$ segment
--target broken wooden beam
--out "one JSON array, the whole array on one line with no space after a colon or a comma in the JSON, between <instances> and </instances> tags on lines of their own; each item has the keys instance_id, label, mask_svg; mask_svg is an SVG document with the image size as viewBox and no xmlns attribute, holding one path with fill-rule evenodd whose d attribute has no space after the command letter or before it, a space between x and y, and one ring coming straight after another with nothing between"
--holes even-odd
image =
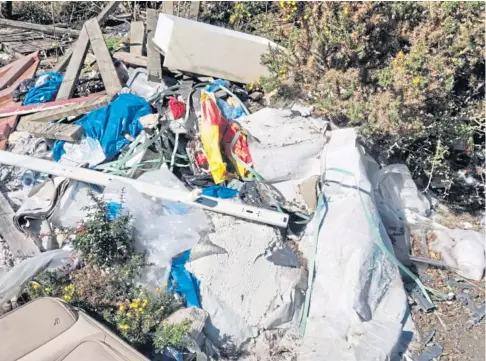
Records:
<instances>
[{"instance_id":1,"label":"broken wooden beam","mask_svg":"<svg viewBox=\"0 0 486 361\"><path fill-rule=\"evenodd\" d=\"M5 19L0 19L0 25L3 26L15 28L35 30L48 34L61 36L66 35L79 36L79 31L73 29L69 29L61 28L49 25L42 25L25 22Z\"/></svg>"},{"instance_id":2,"label":"broken wooden beam","mask_svg":"<svg viewBox=\"0 0 486 361\"><path fill-rule=\"evenodd\" d=\"M84 103L102 98L105 94L96 93L86 97L68 99L58 100L53 101L44 103L27 105L22 105L19 103L17 103L0 108L0 118L6 117L14 115L24 115L26 114L43 112L55 109L63 106L80 103Z\"/></svg>"},{"instance_id":3,"label":"broken wooden beam","mask_svg":"<svg viewBox=\"0 0 486 361\"><path fill-rule=\"evenodd\" d=\"M123 89L119 78L113 63L112 58L107 48L99 25L96 19L91 19L84 24L95 56L97 60L97 63L107 94L112 95L118 94Z\"/></svg>"},{"instance_id":4,"label":"broken wooden beam","mask_svg":"<svg viewBox=\"0 0 486 361\"><path fill-rule=\"evenodd\" d=\"M12 85L5 89L0 91L0 108L7 104L13 102L12 97L12 93L21 82L28 78L32 78L35 74L40 62L37 56L38 54L37 52L31 55L34 59L34 63L30 65L30 66L24 73L20 75L17 79Z\"/></svg>"},{"instance_id":5,"label":"broken wooden beam","mask_svg":"<svg viewBox=\"0 0 486 361\"><path fill-rule=\"evenodd\" d=\"M200 1L191 1L190 4L189 18L196 21L198 20L198 18L200 7Z\"/></svg>"},{"instance_id":6,"label":"broken wooden beam","mask_svg":"<svg viewBox=\"0 0 486 361\"><path fill-rule=\"evenodd\" d=\"M17 257L31 257L41 252L34 242L16 228L13 221L14 212L4 194L0 192L0 235L7 243L12 253Z\"/></svg>"},{"instance_id":7,"label":"broken wooden beam","mask_svg":"<svg viewBox=\"0 0 486 361\"><path fill-rule=\"evenodd\" d=\"M126 52L115 52L113 55L114 58L122 61L129 64L141 67L145 67L145 69L148 65L148 59L147 57Z\"/></svg>"},{"instance_id":8,"label":"broken wooden beam","mask_svg":"<svg viewBox=\"0 0 486 361\"><path fill-rule=\"evenodd\" d=\"M75 87L83 65L88 50L89 36L84 25L74 47L74 51L66 71L62 82L56 97L56 100L59 100L71 98L74 93Z\"/></svg>"},{"instance_id":9,"label":"broken wooden beam","mask_svg":"<svg viewBox=\"0 0 486 361\"><path fill-rule=\"evenodd\" d=\"M4 75L0 79L0 91L11 85L34 63L34 57L28 56L27 57L21 58L19 62L13 66L8 69Z\"/></svg>"},{"instance_id":10,"label":"broken wooden beam","mask_svg":"<svg viewBox=\"0 0 486 361\"><path fill-rule=\"evenodd\" d=\"M48 139L65 140L63 141L73 142L79 140L84 134L84 130L81 126L73 124L53 123L47 123L32 121L27 121L23 119L18 123L17 129L21 131L25 131L37 137L40 137Z\"/></svg>"},{"instance_id":11,"label":"broken wooden beam","mask_svg":"<svg viewBox=\"0 0 486 361\"><path fill-rule=\"evenodd\" d=\"M112 98L112 96L104 95L106 96L98 97L95 99L88 99L84 98L84 101L73 104L63 105L54 109L35 113L21 117L22 120L37 122L46 122L54 120L57 120L72 116L77 116L85 114L91 111L99 108L104 106L108 104Z\"/></svg>"},{"instance_id":12,"label":"broken wooden beam","mask_svg":"<svg viewBox=\"0 0 486 361\"><path fill-rule=\"evenodd\" d=\"M152 39L155 34L155 30L157 25L157 12L153 9L147 9L147 50L148 64L147 68L148 72L148 81L160 82L162 79L162 66L161 55L156 49ZM165 7L168 2L164 2Z\"/></svg>"},{"instance_id":13,"label":"broken wooden beam","mask_svg":"<svg viewBox=\"0 0 486 361\"><path fill-rule=\"evenodd\" d=\"M135 21L137 22L131 22L130 35L130 54L141 56L142 56L142 52L144 41L144 26L143 22L139 21Z\"/></svg>"},{"instance_id":14,"label":"broken wooden beam","mask_svg":"<svg viewBox=\"0 0 486 361\"><path fill-rule=\"evenodd\" d=\"M96 18L101 26L115 10L118 6L120 2L118 1L112 1L107 3L107 4ZM61 72L65 69L69 62L74 51L74 47L71 47L57 63L53 70L57 72ZM85 46L88 50L88 42L86 40Z\"/></svg>"}]
</instances>

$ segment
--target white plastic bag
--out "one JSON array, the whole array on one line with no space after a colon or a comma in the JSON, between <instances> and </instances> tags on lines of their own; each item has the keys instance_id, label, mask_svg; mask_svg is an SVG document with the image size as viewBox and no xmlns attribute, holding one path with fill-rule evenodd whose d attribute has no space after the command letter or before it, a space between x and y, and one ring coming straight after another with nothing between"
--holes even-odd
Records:
<instances>
[{"instance_id":1,"label":"white plastic bag","mask_svg":"<svg viewBox=\"0 0 486 361\"><path fill-rule=\"evenodd\" d=\"M140 252L147 252L148 262L155 264L146 268L141 281L150 288L162 287L168 278L172 258L180 253L192 248L208 231L208 219L202 210L176 202L164 201L149 197L140 193L127 183L116 180L110 183L104 190L104 200L120 203L120 197L123 196L122 207L133 216L133 234L135 249ZM163 167L159 170L145 173L138 180L153 184L169 187L180 190L186 190L182 184L167 168Z\"/></svg>"}]
</instances>

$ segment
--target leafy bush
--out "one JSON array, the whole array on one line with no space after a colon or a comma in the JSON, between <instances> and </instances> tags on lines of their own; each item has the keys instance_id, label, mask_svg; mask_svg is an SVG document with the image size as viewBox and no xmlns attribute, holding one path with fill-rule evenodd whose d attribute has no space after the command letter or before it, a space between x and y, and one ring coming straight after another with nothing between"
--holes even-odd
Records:
<instances>
[{"instance_id":1,"label":"leafy bush","mask_svg":"<svg viewBox=\"0 0 486 361\"><path fill-rule=\"evenodd\" d=\"M97 267L104 268L112 266L116 264L124 264L128 259L132 257L134 252L131 236L131 217L128 215L120 214L113 219L108 206L104 201L91 196L96 205L88 208L87 219L82 223L80 227L74 230L68 230L68 233L74 234L72 241L74 249L80 252L89 264Z\"/></svg>"},{"instance_id":2,"label":"leafy bush","mask_svg":"<svg viewBox=\"0 0 486 361\"><path fill-rule=\"evenodd\" d=\"M359 126L362 143L384 164L395 162L405 162L424 191L434 190L465 209L471 210L484 208L484 131L485 127L484 114L484 26L485 4L481 2L296 2L279 2L279 12L266 15L281 20L280 26L274 27L272 38L285 47L286 51L273 51L262 59L271 72L271 76L261 81L266 92L276 89L282 97L299 94L339 126Z\"/></svg>"},{"instance_id":3,"label":"leafy bush","mask_svg":"<svg viewBox=\"0 0 486 361\"><path fill-rule=\"evenodd\" d=\"M158 350L162 350L167 347L171 347L176 349L180 349L186 345L184 340L189 333L190 325L189 321L185 321L179 324L173 324L163 323L157 330L154 337L154 345Z\"/></svg>"},{"instance_id":4,"label":"leafy bush","mask_svg":"<svg viewBox=\"0 0 486 361\"><path fill-rule=\"evenodd\" d=\"M156 349L160 350L160 335L166 335L169 345L179 349L185 347L179 336L185 332L186 326L167 331L162 321L183 305L172 295L159 289L152 293L137 284L142 268L149 266L145 260L145 255L135 252L130 235L130 216L119 213L117 217L112 216L105 201L93 197L95 204L89 208L86 220L77 229L64 229L63 233L72 241L74 248L82 258L81 267L73 270L61 269L54 272L46 271L40 273L24 286L23 293L30 299L48 296L61 298L70 304L85 310L100 321L105 321L116 332L134 346L150 354Z\"/></svg>"}]
</instances>

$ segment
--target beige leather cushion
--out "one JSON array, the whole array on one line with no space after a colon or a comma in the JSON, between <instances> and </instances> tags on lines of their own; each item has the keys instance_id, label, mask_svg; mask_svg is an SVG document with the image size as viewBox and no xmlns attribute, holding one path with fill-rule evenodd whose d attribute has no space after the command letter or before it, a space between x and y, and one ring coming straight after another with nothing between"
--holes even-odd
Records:
<instances>
[{"instance_id":1,"label":"beige leather cushion","mask_svg":"<svg viewBox=\"0 0 486 361\"><path fill-rule=\"evenodd\" d=\"M125 359L121 357L112 349L105 344L98 341L88 341L82 343L79 345L65 356L59 359L59 361L121 361L125 361Z\"/></svg>"},{"instance_id":2,"label":"beige leather cushion","mask_svg":"<svg viewBox=\"0 0 486 361\"><path fill-rule=\"evenodd\" d=\"M16 309L0 318L0 361L14 361L26 355L42 345L55 338L70 328L76 323L77 315L58 300L53 298L41 298Z\"/></svg>"}]
</instances>

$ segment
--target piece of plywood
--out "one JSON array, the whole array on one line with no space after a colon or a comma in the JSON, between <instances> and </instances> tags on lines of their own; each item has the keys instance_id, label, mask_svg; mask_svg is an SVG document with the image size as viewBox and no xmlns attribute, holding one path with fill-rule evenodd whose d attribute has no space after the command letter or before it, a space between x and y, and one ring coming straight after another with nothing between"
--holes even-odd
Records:
<instances>
[{"instance_id":1,"label":"piece of plywood","mask_svg":"<svg viewBox=\"0 0 486 361\"><path fill-rule=\"evenodd\" d=\"M107 4L98 15L96 18L101 26L108 19L109 15L113 13L119 5L120 1L111 1L107 3ZM74 51L74 47L71 47L57 63L53 70L57 72L61 72L65 69L69 62ZM86 42L85 48L88 49L88 42Z\"/></svg>"},{"instance_id":2,"label":"piece of plywood","mask_svg":"<svg viewBox=\"0 0 486 361\"><path fill-rule=\"evenodd\" d=\"M85 114L91 111L99 108L108 104L112 97L107 95L105 96L96 98L73 104L64 105L51 110L43 111L21 117L22 120L38 122L45 122L62 119L71 116L77 116Z\"/></svg>"},{"instance_id":3,"label":"piece of plywood","mask_svg":"<svg viewBox=\"0 0 486 361\"><path fill-rule=\"evenodd\" d=\"M83 26L77 41L74 48L73 54L70 61L65 73L62 83L57 94L56 100L61 100L71 98L74 92L78 78L80 74L86 55L88 48L89 39L88 34L85 27Z\"/></svg>"},{"instance_id":4,"label":"piece of plywood","mask_svg":"<svg viewBox=\"0 0 486 361\"><path fill-rule=\"evenodd\" d=\"M53 123L46 123L34 121L27 121L23 119L19 123L17 128L21 131L25 131L37 137L40 137L48 139L65 140L63 141L73 142L79 140L84 134L84 130L81 126L73 124Z\"/></svg>"},{"instance_id":5,"label":"piece of plywood","mask_svg":"<svg viewBox=\"0 0 486 361\"><path fill-rule=\"evenodd\" d=\"M142 56L142 52L144 41L144 26L143 22L139 21L138 21L131 22L130 35L130 54L141 56Z\"/></svg>"},{"instance_id":6,"label":"piece of plywood","mask_svg":"<svg viewBox=\"0 0 486 361\"><path fill-rule=\"evenodd\" d=\"M155 34L155 30L157 25L157 12L153 9L148 9L147 12L147 50L148 64L147 68L148 72L148 81L160 82L162 79L162 62L160 53L156 49L152 39Z\"/></svg>"},{"instance_id":7,"label":"piece of plywood","mask_svg":"<svg viewBox=\"0 0 486 361\"><path fill-rule=\"evenodd\" d=\"M118 93L122 90L122 86L114 65L110 54L107 48L99 25L96 19L91 19L86 22L85 25L93 51L97 61L98 68L100 72L106 91L108 95L114 95Z\"/></svg>"},{"instance_id":8,"label":"piece of plywood","mask_svg":"<svg viewBox=\"0 0 486 361\"><path fill-rule=\"evenodd\" d=\"M141 67L145 67L146 68L148 64L148 59L147 57L126 52L115 52L113 55L114 58L122 61L129 64Z\"/></svg>"},{"instance_id":9,"label":"piece of plywood","mask_svg":"<svg viewBox=\"0 0 486 361\"><path fill-rule=\"evenodd\" d=\"M0 235L7 243L12 253L17 257L31 257L40 253L38 248L34 242L16 228L13 221L14 212L5 196L0 191Z\"/></svg>"}]
</instances>

